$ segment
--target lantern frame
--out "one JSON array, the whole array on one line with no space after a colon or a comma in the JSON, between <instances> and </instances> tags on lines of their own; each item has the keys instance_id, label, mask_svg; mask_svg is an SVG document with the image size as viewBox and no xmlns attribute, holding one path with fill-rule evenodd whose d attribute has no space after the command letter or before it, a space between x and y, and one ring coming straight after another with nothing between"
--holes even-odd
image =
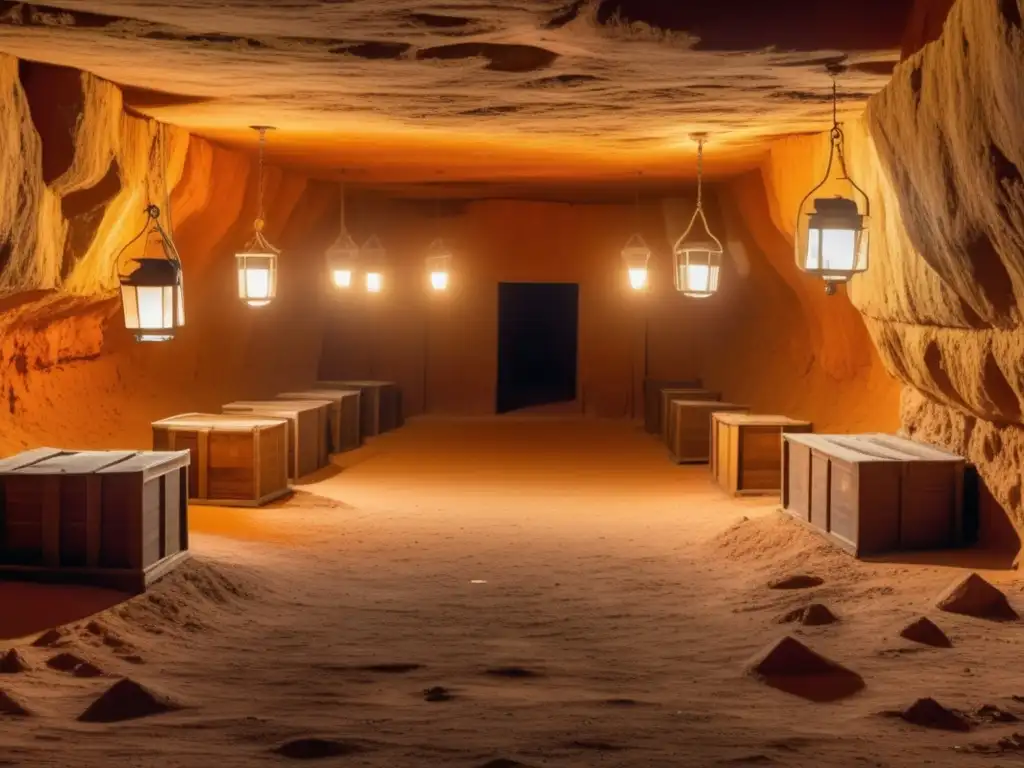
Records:
<instances>
[{"instance_id":1,"label":"lantern frame","mask_svg":"<svg viewBox=\"0 0 1024 768\"><path fill-rule=\"evenodd\" d=\"M278 257L281 251L269 242L263 232L265 226L264 203L264 157L267 131L274 129L268 126L252 126L259 134L258 197L259 213L254 222L254 235L236 255L236 266L238 282L238 297L250 307L260 307L268 305L276 296L278 272Z\"/></svg>"},{"instance_id":2,"label":"lantern frame","mask_svg":"<svg viewBox=\"0 0 1024 768\"><path fill-rule=\"evenodd\" d=\"M383 293L385 286L385 276L384 265L387 253L379 238L375 235L370 236L360 250L360 259L367 265L364 269L364 287L367 293Z\"/></svg>"},{"instance_id":3,"label":"lantern frame","mask_svg":"<svg viewBox=\"0 0 1024 768\"><path fill-rule=\"evenodd\" d=\"M347 290L352 288L360 253L359 247L347 230L345 210L345 190L342 184L340 190L340 220L338 237L328 248L325 253L329 284L336 290Z\"/></svg>"},{"instance_id":4,"label":"lantern frame","mask_svg":"<svg viewBox=\"0 0 1024 768\"><path fill-rule=\"evenodd\" d=\"M647 291L650 287L649 261L653 253L639 233L635 233L629 239L621 251L621 257L626 270L629 287L635 291Z\"/></svg>"},{"instance_id":5,"label":"lantern frame","mask_svg":"<svg viewBox=\"0 0 1024 768\"><path fill-rule=\"evenodd\" d=\"M428 249L428 254L425 260L426 275L429 287L435 292L444 292L450 287L451 273L451 266L454 258L451 250L443 240L439 238L433 241Z\"/></svg>"},{"instance_id":6,"label":"lantern frame","mask_svg":"<svg viewBox=\"0 0 1024 768\"><path fill-rule=\"evenodd\" d=\"M829 158L822 180L805 195L798 208L794 245L796 264L801 271L822 278L825 282L825 293L833 296L839 283L846 283L855 275L865 272L869 265L869 237L870 197L849 175L845 158L845 136L838 121L836 77L844 68L833 64L828 70L832 76L833 124L830 134ZM807 214L806 234L803 230L804 210L808 201L831 180L834 165L838 161L840 175L837 180L847 182L853 192L847 197L841 195L814 198L814 210ZM843 232L849 234L841 239L834 237L827 244L825 235L830 232ZM856 196L863 198L863 212L857 203ZM836 249L841 249L846 253L837 254Z\"/></svg>"},{"instance_id":7,"label":"lantern frame","mask_svg":"<svg viewBox=\"0 0 1024 768\"><path fill-rule=\"evenodd\" d=\"M691 137L698 143L698 184L696 208L684 233L675 243L673 249L674 275L674 283L676 290L691 298L707 298L718 292L724 247L711 230L703 208L702 186L703 170L703 146L707 139L706 134L695 134ZM690 240L690 234L699 217L704 229L704 236Z\"/></svg>"},{"instance_id":8,"label":"lantern frame","mask_svg":"<svg viewBox=\"0 0 1024 768\"><path fill-rule=\"evenodd\" d=\"M130 260L139 266L129 274L118 273L125 327L132 332L137 342L157 342L173 340L178 328L184 326L183 272L179 255L172 239L160 224L160 208L151 204L146 207L147 221L140 233L122 249L115 261L115 269L119 264L121 255L132 245L144 236L149 240L156 237L163 251L163 258L144 257Z\"/></svg>"}]
</instances>

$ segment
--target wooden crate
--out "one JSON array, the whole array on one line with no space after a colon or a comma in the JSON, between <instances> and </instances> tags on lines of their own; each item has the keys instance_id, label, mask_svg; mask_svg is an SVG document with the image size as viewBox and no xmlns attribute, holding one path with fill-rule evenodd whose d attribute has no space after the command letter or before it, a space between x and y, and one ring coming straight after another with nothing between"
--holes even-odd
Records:
<instances>
[{"instance_id":1,"label":"wooden crate","mask_svg":"<svg viewBox=\"0 0 1024 768\"><path fill-rule=\"evenodd\" d=\"M304 391L280 393L276 397L283 400L325 400L331 403L329 411L330 429L330 441L329 450L332 454L356 449L361 445L360 426L360 406L361 394L358 389L313 389Z\"/></svg>"},{"instance_id":2,"label":"wooden crate","mask_svg":"<svg viewBox=\"0 0 1024 768\"><path fill-rule=\"evenodd\" d=\"M782 433L804 433L812 431L810 422L791 419L785 416L753 414L738 412L719 412L712 415L710 465L712 475L723 489L733 495L764 495L779 494L782 487Z\"/></svg>"},{"instance_id":3,"label":"wooden crate","mask_svg":"<svg viewBox=\"0 0 1024 768\"><path fill-rule=\"evenodd\" d=\"M250 413L255 415L286 419L289 425L288 450L289 478L294 480L310 474L329 464L329 410L332 402L325 400L271 400L267 401L237 401L223 405L222 410L226 413Z\"/></svg>"},{"instance_id":4,"label":"wooden crate","mask_svg":"<svg viewBox=\"0 0 1024 768\"><path fill-rule=\"evenodd\" d=\"M724 411L749 411L749 406L713 401L675 399L669 401L668 417L670 421L668 447L670 456L675 463L708 463L710 458L711 432L711 417L713 413Z\"/></svg>"},{"instance_id":5,"label":"wooden crate","mask_svg":"<svg viewBox=\"0 0 1024 768\"><path fill-rule=\"evenodd\" d=\"M958 546L963 542L963 478L965 461L961 456L890 435L824 435L786 434L783 438L783 509L826 535L856 556L874 555L897 550L936 549Z\"/></svg>"},{"instance_id":6,"label":"wooden crate","mask_svg":"<svg viewBox=\"0 0 1024 768\"><path fill-rule=\"evenodd\" d=\"M395 382L351 380L347 381L318 381L315 388L336 389L357 389L361 392L360 410L361 408L360 433L362 437L372 437L400 427L404 422L402 407L401 391Z\"/></svg>"},{"instance_id":7,"label":"wooden crate","mask_svg":"<svg viewBox=\"0 0 1024 768\"><path fill-rule=\"evenodd\" d=\"M660 391L659 419L661 424L661 438L667 444L671 441L672 422L664 416L669 410L669 402L674 399L686 400L721 401L721 393L699 388L667 388Z\"/></svg>"},{"instance_id":8,"label":"wooden crate","mask_svg":"<svg viewBox=\"0 0 1024 768\"><path fill-rule=\"evenodd\" d=\"M190 456L187 451L167 452L100 451L67 452L45 449L16 456L0 465L0 574L49 581L75 581L139 592L188 557L186 489Z\"/></svg>"},{"instance_id":9,"label":"wooden crate","mask_svg":"<svg viewBox=\"0 0 1024 768\"><path fill-rule=\"evenodd\" d=\"M222 506L258 506L268 503L289 493L288 476L288 422L284 419L238 414L213 414L189 413L153 422L153 445L156 450L189 449L193 471L189 473L189 498L193 503Z\"/></svg>"},{"instance_id":10,"label":"wooden crate","mask_svg":"<svg viewBox=\"0 0 1024 768\"><path fill-rule=\"evenodd\" d=\"M651 434L662 435L664 431L662 425L664 417L660 392L664 389L676 388L681 389L701 389L701 379L677 380L653 379L644 379L644 421L645 431Z\"/></svg>"}]
</instances>

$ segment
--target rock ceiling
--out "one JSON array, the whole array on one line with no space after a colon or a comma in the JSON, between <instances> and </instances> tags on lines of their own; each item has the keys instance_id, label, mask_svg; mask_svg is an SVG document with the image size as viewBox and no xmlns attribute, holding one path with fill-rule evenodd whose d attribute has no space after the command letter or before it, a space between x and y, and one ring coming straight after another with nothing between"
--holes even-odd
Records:
<instances>
[{"instance_id":1,"label":"rock ceiling","mask_svg":"<svg viewBox=\"0 0 1024 768\"><path fill-rule=\"evenodd\" d=\"M770 137L826 129L830 119L830 83L823 64L843 57L849 67L841 82L842 113L858 114L867 98L886 84L895 61L911 0L860 0L856 2L733 0L279 0L51 0L46 4L0 1L0 51L23 58L83 69L124 86L128 107L228 143L252 143L250 124L276 125L270 148L275 160L367 181L422 181L443 174L449 179L635 179L637 172L670 179L693 174L692 131L709 131L708 172L723 173L751 166Z\"/></svg>"}]
</instances>

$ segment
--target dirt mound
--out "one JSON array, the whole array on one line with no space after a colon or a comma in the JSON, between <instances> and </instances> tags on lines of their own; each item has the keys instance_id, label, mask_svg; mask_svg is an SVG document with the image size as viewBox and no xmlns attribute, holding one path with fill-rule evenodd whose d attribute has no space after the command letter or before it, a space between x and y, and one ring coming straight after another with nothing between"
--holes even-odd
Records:
<instances>
[{"instance_id":1,"label":"dirt mound","mask_svg":"<svg viewBox=\"0 0 1024 768\"><path fill-rule=\"evenodd\" d=\"M64 652L50 658L45 664L53 670L72 673L78 667L84 663L86 663L84 659L70 652Z\"/></svg>"},{"instance_id":2,"label":"dirt mound","mask_svg":"<svg viewBox=\"0 0 1024 768\"><path fill-rule=\"evenodd\" d=\"M32 712L15 699L5 692L0 689L0 715L24 717L32 715Z\"/></svg>"},{"instance_id":3,"label":"dirt mound","mask_svg":"<svg viewBox=\"0 0 1024 768\"><path fill-rule=\"evenodd\" d=\"M778 623L798 623L805 626L821 626L837 623L839 619L826 605L819 603L811 603L807 605L790 611L779 618Z\"/></svg>"},{"instance_id":4,"label":"dirt mound","mask_svg":"<svg viewBox=\"0 0 1024 768\"><path fill-rule=\"evenodd\" d=\"M806 574L796 574L774 580L768 584L770 589L781 590L792 590L813 588L822 585L825 580L817 576Z\"/></svg>"},{"instance_id":5,"label":"dirt mound","mask_svg":"<svg viewBox=\"0 0 1024 768\"><path fill-rule=\"evenodd\" d=\"M423 690L423 699L428 702L444 702L454 700L454 695L450 690L440 686L436 686Z\"/></svg>"},{"instance_id":6,"label":"dirt mound","mask_svg":"<svg viewBox=\"0 0 1024 768\"><path fill-rule=\"evenodd\" d=\"M33 647L44 648L51 648L68 642L70 634L66 628L62 627L58 627L46 631L41 635L32 643Z\"/></svg>"},{"instance_id":7,"label":"dirt mound","mask_svg":"<svg viewBox=\"0 0 1024 768\"><path fill-rule=\"evenodd\" d=\"M131 679L125 678L114 684L91 704L77 719L81 722L103 723L120 722L179 710L183 707L167 697L156 693Z\"/></svg>"},{"instance_id":8,"label":"dirt mound","mask_svg":"<svg viewBox=\"0 0 1024 768\"><path fill-rule=\"evenodd\" d=\"M1012 723L1019 722L1020 718L1014 714L995 705L987 704L979 707L971 712L971 717L974 721L993 723Z\"/></svg>"},{"instance_id":9,"label":"dirt mound","mask_svg":"<svg viewBox=\"0 0 1024 768\"><path fill-rule=\"evenodd\" d=\"M1010 621L1017 620L1019 616L1009 603L1005 594L976 573L971 573L951 586L938 598L937 607L948 612L994 621Z\"/></svg>"},{"instance_id":10,"label":"dirt mound","mask_svg":"<svg viewBox=\"0 0 1024 768\"><path fill-rule=\"evenodd\" d=\"M31 667L21 654L15 649L10 649L0 657L0 674L14 674L29 671Z\"/></svg>"},{"instance_id":11,"label":"dirt mound","mask_svg":"<svg viewBox=\"0 0 1024 768\"><path fill-rule=\"evenodd\" d=\"M960 732L967 732L973 727L971 722L961 713L955 710L948 709L931 698L923 698L916 701L904 710L887 711L882 714L891 717L897 717L911 724L926 728Z\"/></svg>"},{"instance_id":12,"label":"dirt mound","mask_svg":"<svg viewBox=\"0 0 1024 768\"><path fill-rule=\"evenodd\" d=\"M817 653L793 637L786 636L756 656L747 664L747 673L774 688L812 701L821 702L835 701L852 695L863 689L865 684L860 675Z\"/></svg>"},{"instance_id":13,"label":"dirt mound","mask_svg":"<svg viewBox=\"0 0 1024 768\"><path fill-rule=\"evenodd\" d=\"M318 738L303 738L287 742L272 750L272 752L291 759L321 759L354 754L362 751L362 748L357 745L342 741Z\"/></svg>"},{"instance_id":14,"label":"dirt mound","mask_svg":"<svg viewBox=\"0 0 1024 768\"><path fill-rule=\"evenodd\" d=\"M543 672L516 666L510 666L508 667L499 667L486 669L485 674L490 676L501 677L511 679L530 679L544 676Z\"/></svg>"},{"instance_id":15,"label":"dirt mound","mask_svg":"<svg viewBox=\"0 0 1024 768\"><path fill-rule=\"evenodd\" d=\"M952 647L952 642L939 626L926 617L920 617L905 626L900 632L900 636L910 641L936 647L947 648Z\"/></svg>"}]
</instances>

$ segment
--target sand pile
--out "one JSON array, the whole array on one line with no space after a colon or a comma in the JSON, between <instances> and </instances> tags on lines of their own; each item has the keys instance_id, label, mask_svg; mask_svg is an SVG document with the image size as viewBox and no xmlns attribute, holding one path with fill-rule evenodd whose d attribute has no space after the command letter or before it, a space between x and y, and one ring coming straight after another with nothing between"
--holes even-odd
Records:
<instances>
[{"instance_id":1,"label":"sand pile","mask_svg":"<svg viewBox=\"0 0 1024 768\"><path fill-rule=\"evenodd\" d=\"M927 728L950 731L965 732L971 730L972 724L962 713L945 707L931 698L923 698L916 701L904 710L883 712L885 716L897 717L911 724Z\"/></svg>"},{"instance_id":2,"label":"sand pile","mask_svg":"<svg viewBox=\"0 0 1024 768\"><path fill-rule=\"evenodd\" d=\"M1011 607L1005 594L976 573L970 573L965 577L951 585L939 598L936 604L941 610L987 620L998 621L1013 621L1019 618L1017 612Z\"/></svg>"},{"instance_id":3,"label":"sand pile","mask_svg":"<svg viewBox=\"0 0 1024 768\"><path fill-rule=\"evenodd\" d=\"M303 738L287 742L272 750L276 754L293 759L321 759L349 755L361 752L362 748L357 745L337 740L318 738Z\"/></svg>"},{"instance_id":4,"label":"sand pile","mask_svg":"<svg viewBox=\"0 0 1024 768\"><path fill-rule=\"evenodd\" d=\"M811 603L805 606L791 610L778 619L778 623L798 623L804 626L821 626L837 623L839 619L826 605L819 603Z\"/></svg>"},{"instance_id":5,"label":"sand pile","mask_svg":"<svg viewBox=\"0 0 1024 768\"><path fill-rule=\"evenodd\" d=\"M926 617L920 617L905 626L899 633L901 637L911 641L935 647L947 648L952 647L952 642L939 626Z\"/></svg>"},{"instance_id":6,"label":"sand pile","mask_svg":"<svg viewBox=\"0 0 1024 768\"><path fill-rule=\"evenodd\" d=\"M787 590L806 589L816 587L823 584L824 580L817 576L805 574L796 574L774 580L768 584L770 589L781 590Z\"/></svg>"},{"instance_id":7,"label":"sand pile","mask_svg":"<svg viewBox=\"0 0 1024 768\"><path fill-rule=\"evenodd\" d=\"M70 633L65 627L58 627L46 631L41 635L32 643L33 647L42 648L50 648L67 643L69 640Z\"/></svg>"},{"instance_id":8,"label":"sand pile","mask_svg":"<svg viewBox=\"0 0 1024 768\"><path fill-rule=\"evenodd\" d=\"M45 664L51 669L72 674L77 677L86 678L98 677L104 674L102 670L90 662L70 652L65 652L57 655L49 659Z\"/></svg>"},{"instance_id":9,"label":"sand pile","mask_svg":"<svg viewBox=\"0 0 1024 768\"><path fill-rule=\"evenodd\" d=\"M20 717L29 716L33 713L9 694L0 689L0 715L11 716L18 716Z\"/></svg>"},{"instance_id":10,"label":"sand pile","mask_svg":"<svg viewBox=\"0 0 1024 768\"><path fill-rule=\"evenodd\" d=\"M747 673L768 685L783 691L812 701L823 702L834 701L853 695L864 688L864 681L858 674L817 653L793 637L786 636L766 649L748 663Z\"/></svg>"},{"instance_id":11,"label":"sand pile","mask_svg":"<svg viewBox=\"0 0 1024 768\"><path fill-rule=\"evenodd\" d=\"M0 659L0 674L14 674L27 671L31 669L30 665L16 649L9 649Z\"/></svg>"},{"instance_id":12,"label":"sand pile","mask_svg":"<svg viewBox=\"0 0 1024 768\"><path fill-rule=\"evenodd\" d=\"M971 712L971 717L975 720L980 722L997 723L1010 723L1019 722L1020 718L1014 714L995 705L987 704L979 707Z\"/></svg>"},{"instance_id":13,"label":"sand pile","mask_svg":"<svg viewBox=\"0 0 1024 768\"><path fill-rule=\"evenodd\" d=\"M152 691L146 687L126 677L114 684L90 705L78 718L79 722L107 723L125 721L180 710L182 706L167 697Z\"/></svg>"}]
</instances>

